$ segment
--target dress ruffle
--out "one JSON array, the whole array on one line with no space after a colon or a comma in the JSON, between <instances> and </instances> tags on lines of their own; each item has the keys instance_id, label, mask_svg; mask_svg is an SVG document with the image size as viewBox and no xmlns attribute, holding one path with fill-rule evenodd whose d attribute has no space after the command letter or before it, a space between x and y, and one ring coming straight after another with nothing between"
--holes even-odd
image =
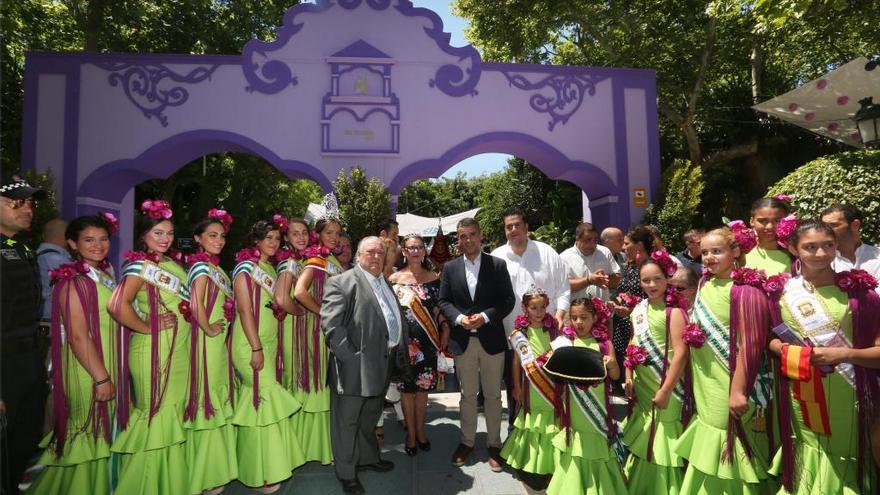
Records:
<instances>
[{"instance_id":1,"label":"dress ruffle","mask_svg":"<svg viewBox=\"0 0 880 495\"><path fill-rule=\"evenodd\" d=\"M809 446L802 442L796 442L796 458L798 462L795 471L795 485L792 493L796 495L809 495L817 493L829 493L851 495L862 493L859 488L858 477L858 462L856 458L834 456L822 450ZM774 458L770 473L776 475L780 475L782 470L782 454L780 449ZM783 488L779 488L779 495L788 494ZM872 493L869 486L865 493Z\"/></svg>"},{"instance_id":2,"label":"dress ruffle","mask_svg":"<svg viewBox=\"0 0 880 495\"><path fill-rule=\"evenodd\" d=\"M666 422L655 419L655 434L653 446L653 456L650 463L665 467L679 467L684 466L684 461L675 451L673 446L684 430L680 421L670 421ZM632 456L636 456L643 460L647 459L647 452L650 434L650 412L644 414L637 410L626 422L624 428L623 442L628 448Z\"/></svg>"},{"instance_id":3,"label":"dress ruffle","mask_svg":"<svg viewBox=\"0 0 880 495\"><path fill-rule=\"evenodd\" d=\"M231 423L230 422L234 414L234 409L228 398L229 392L225 386L212 389L211 394L212 404L214 408L214 414L209 418L205 418L204 405L201 400L194 420L184 422L184 428L188 430L206 430L218 428Z\"/></svg>"},{"instance_id":4,"label":"dress ruffle","mask_svg":"<svg viewBox=\"0 0 880 495\"><path fill-rule=\"evenodd\" d=\"M256 487L280 482L290 477L293 470L307 462L297 442L290 441L293 436L290 426L290 421L279 421L265 426L241 426L237 430L238 479L244 484L251 487Z\"/></svg>"},{"instance_id":5,"label":"dress ruffle","mask_svg":"<svg viewBox=\"0 0 880 495\"><path fill-rule=\"evenodd\" d=\"M110 491L108 463L108 458L103 458L85 462L72 465L49 465L38 477L28 491L28 495L53 495L65 493L75 494L86 493L93 495L109 495Z\"/></svg>"},{"instance_id":6,"label":"dress ruffle","mask_svg":"<svg viewBox=\"0 0 880 495\"><path fill-rule=\"evenodd\" d=\"M200 494L204 491L224 485L238 477L238 464L236 452L236 429L230 424L209 429L187 429L186 456L187 464L189 468L189 494Z\"/></svg>"},{"instance_id":7,"label":"dress ruffle","mask_svg":"<svg viewBox=\"0 0 880 495\"><path fill-rule=\"evenodd\" d=\"M186 439L181 410L174 403L161 406L151 421L148 411L136 408L131 409L128 427L119 433L111 448L113 452L130 454L155 450L183 443Z\"/></svg>"},{"instance_id":8,"label":"dress ruffle","mask_svg":"<svg viewBox=\"0 0 880 495\"><path fill-rule=\"evenodd\" d=\"M231 419L231 423L238 426L244 426L261 427L276 424L288 418L301 409L301 404L281 385L272 380L267 383L260 382L260 403L258 409L253 406L253 387L243 382L237 392L235 399L234 413Z\"/></svg>"},{"instance_id":9,"label":"dress ruffle","mask_svg":"<svg viewBox=\"0 0 880 495\"><path fill-rule=\"evenodd\" d=\"M569 441L566 443L566 433L564 429L555 434L552 440L553 445L556 450L566 452L567 455L588 461L613 461L615 465L618 465L616 456L612 451L605 436L597 433L595 430L585 431L579 431L573 428L570 431Z\"/></svg>"},{"instance_id":10,"label":"dress ruffle","mask_svg":"<svg viewBox=\"0 0 880 495\"><path fill-rule=\"evenodd\" d=\"M46 435L40 444L40 448L45 449L37 464L48 466L72 466L100 459L104 459L110 457L110 446L101 435L96 439L91 431L81 431L74 435L69 434L65 444L63 456L57 457L51 443L53 436L52 432Z\"/></svg>"},{"instance_id":11,"label":"dress ruffle","mask_svg":"<svg viewBox=\"0 0 880 495\"><path fill-rule=\"evenodd\" d=\"M329 420L330 411L320 412L308 412L304 408L290 418L292 435L290 437L292 442L296 444L293 449L299 448L305 457L306 462L316 461L325 465L330 464L333 460Z\"/></svg>"},{"instance_id":12,"label":"dress ruffle","mask_svg":"<svg viewBox=\"0 0 880 495\"><path fill-rule=\"evenodd\" d=\"M552 441L553 433L541 433L533 430L521 429L516 426L505 442L500 454L512 468L536 474L551 474L555 471L554 449Z\"/></svg>"},{"instance_id":13,"label":"dress ruffle","mask_svg":"<svg viewBox=\"0 0 880 495\"><path fill-rule=\"evenodd\" d=\"M681 488L685 472L684 467L672 467L655 464L635 455L629 455L624 470L628 483L629 493L641 495L674 495L683 494Z\"/></svg>"},{"instance_id":14,"label":"dress ruffle","mask_svg":"<svg viewBox=\"0 0 880 495\"><path fill-rule=\"evenodd\" d=\"M556 468L546 491L547 495L593 495L624 494L628 493L619 464L614 456L610 456L607 460L589 459L581 456L575 457L568 452L558 450L554 453ZM607 452L607 448L597 449ZM600 440L604 441L601 436L596 435Z\"/></svg>"},{"instance_id":15,"label":"dress ruffle","mask_svg":"<svg viewBox=\"0 0 880 495\"><path fill-rule=\"evenodd\" d=\"M759 483L769 477L760 456L756 454L751 461L747 460L743 447L737 439L735 446L733 458L728 462L722 462L723 453L727 439L727 430L713 427L703 422L697 414L681 435L678 441L672 445L673 452L689 461L687 477L691 476L691 471L697 470L708 476L731 482L738 485L753 483ZM688 490L684 493L697 493ZM689 489L698 489L698 485ZM742 493L751 493L746 490Z\"/></svg>"}]
</instances>

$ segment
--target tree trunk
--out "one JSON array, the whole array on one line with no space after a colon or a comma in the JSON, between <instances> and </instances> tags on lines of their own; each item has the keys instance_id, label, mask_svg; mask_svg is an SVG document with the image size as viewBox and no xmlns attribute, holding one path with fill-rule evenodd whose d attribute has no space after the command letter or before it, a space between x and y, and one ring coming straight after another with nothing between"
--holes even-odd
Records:
<instances>
[{"instance_id":1,"label":"tree trunk","mask_svg":"<svg viewBox=\"0 0 880 495\"><path fill-rule=\"evenodd\" d=\"M756 39L753 46L750 57L751 73L751 85L753 104L760 104L762 89L763 59L763 51L759 39Z\"/></svg>"},{"instance_id":2,"label":"tree trunk","mask_svg":"<svg viewBox=\"0 0 880 495\"><path fill-rule=\"evenodd\" d=\"M88 4L87 16L84 28L84 47L85 51L90 51L95 52L99 51L99 43L103 18L106 4L106 0L91 0Z\"/></svg>"}]
</instances>

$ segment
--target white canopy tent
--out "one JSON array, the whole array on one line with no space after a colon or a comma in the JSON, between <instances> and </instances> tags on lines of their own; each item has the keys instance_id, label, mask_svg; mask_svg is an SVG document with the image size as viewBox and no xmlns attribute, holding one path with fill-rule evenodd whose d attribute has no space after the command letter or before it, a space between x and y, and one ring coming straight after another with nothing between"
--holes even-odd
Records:
<instances>
[{"instance_id":1,"label":"white canopy tent","mask_svg":"<svg viewBox=\"0 0 880 495\"><path fill-rule=\"evenodd\" d=\"M399 235L403 236L414 233L426 237L435 237L439 225L445 233L455 232L457 224L461 219L469 217L474 217L481 208L476 208L445 217L424 217L409 213L403 214L399 214L395 217L399 224ZM325 209L321 204L310 203L304 216L305 220L311 223L324 214Z\"/></svg>"},{"instance_id":2,"label":"white canopy tent","mask_svg":"<svg viewBox=\"0 0 880 495\"><path fill-rule=\"evenodd\" d=\"M859 100L866 97L873 97L875 101L880 101L880 71L864 57L859 57L817 79L784 94L756 105L753 108L821 135L860 148L864 147L852 116L860 109Z\"/></svg>"}]
</instances>

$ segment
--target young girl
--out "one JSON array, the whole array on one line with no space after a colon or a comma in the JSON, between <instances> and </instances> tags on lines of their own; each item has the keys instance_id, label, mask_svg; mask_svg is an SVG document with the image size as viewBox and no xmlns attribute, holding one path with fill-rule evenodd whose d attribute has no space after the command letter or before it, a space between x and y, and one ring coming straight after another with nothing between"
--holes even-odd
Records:
<instances>
[{"instance_id":1,"label":"young girl","mask_svg":"<svg viewBox=\"0 0 880 495\"><path fill-rule=\"evenodd\" d=\"M193 236L199 251L186 259L190 265L187 282L191 296L190 375L189 399L184 417L187 435L186 452L187 462L190 467L190 493L215 495L223 491L225 485L238 477L235 432L231 421L233 413L230 391L232 379L230 375L231 365L226 343L230 324L234 317L232 285L228 276L219 266L219 256L226 243L226 234L232 222L232 217L225 210L211 209L207 217L195 226Z\"/></svg>"},{"instance_id":2,"label":"young girl","mask_svg":"<svg viewBox=\"0 0 880 495\"><path fill-rule=\"evenodd\" d=\"M568 418L563 417L563 422L569 424L553 437L555 469L547 490L547 495L579 495L622 494L627 492L619 460L623 454L623 447L617 436L617 429L612 418L610 398L611 381L619 378L620 372L610 340L610 332L606 324L612 312L597 298L579 298L570 304L571 327L566 327L562 332L574 346L591 348L603 353L607 374L606 380L592 387L568 383L564 392L568 404L562 404L562 410L568 412Z\"/></svg>"},{"instance_id":3,"label":"young girl","mask_svg":"<svg viewBox=\"0 0 880 495\"><path fill-rule=\"evenodd\" d=\"M522 314L516 318L513 331L509 338L514 351L511 366L514 399L521 406L514 422L514 428L501 450L501 455L511 467L522 472L540 475L551 475L555 469L554 458L553 437L559 430L555 417L555 407L557 396L554 382L541 368L547 357L551 342L556 338L558 330L554 318L546 312L549 301L546 292L539 288L533 287L522 296ZM544 489L550 476L542 476L532 482L531 477L526 477L534 489Z\"/></svg>"},{"instance_id":4,"label":"young girl","mask_svg":"<svg viewBox=\"0 0 880 495\"><path fill-rule=\"evenodd\" d=\"M626 423L623 441L629 447L630 455L625 467L630 493L679 494L684 476L684 462L671 448L681 434L692 410L683 411L683 403L690 394L680 382L688 365L689 349L683 338L687 318L686 313L687 304L683 297L669 285L668 278L676 273L676 265L665 252L655 251L641 266L639 272L641 286L648 297L636 305L630 316L635 333L627 350L625 390L628 398L635 403L632 412Z\"/></svg>"},{"instance_id":5,"label":"young girl","mask_svg":"<svg viewBox=\"0 0 880 495\"><path fill-rule=\"evenodd\" d=\"M233 422L237 427L237 447L240 481L265 493L273 493L280 488L280 482L290 477L293 469L306 463L297 438L291 427L290 417L300 409L301 405L277 380L274 366L277 348L278 327L272 305L276 274L268 260L278 249L280 242L280 232L272 222L258 221L252 228L247 238L249 246L237 254L238 262L233 273L233 285L237 315L232 334L230 346L233 364L242 379L235 402Z\"/></svg>"},{"instance_id":6,"label":"young girl","mask_svg":"<svg viewBox=\"0 0 880 495\"><path fill-rule=\"evenodd\" d=\"M874 290L877 281L861 269L836 274L831 266L838 250L833 230L824 223L808 221L797 226L789 250L800 260L801 274L792 278L778 277L767 284L771 294L774 324L785 323L785 330L770 342L770 352L781 359L782 378L778 384L781 438L787 439L774 460L773 473L781 473L784 490L798 494L829 493L873 493L877 486L868 440L871 423L875 420L880 391L874 369L880 367L880 333L876 322L880 314L880 298Z\"/></svg>"},{"instance_id":7,"label":"young girl","mask_svg":"<svg viewBox=\"0 0 880 495\"><path fill-rule=\"evenodd\" d=\"M38 463L46 466L28 492L38 494L77 493L109 494L111 490L108 465L113 424L116 373L116 344L119 327L105 310L116 283L112 268L106 260L114 228L104 215L78 217L68 224L65 235L69 248L77 261L49 272L54 282L53 293L51 349L54 419L54 427L42 444L46 449Z\"/></svg>"},{"instance_id":8,"label":"young girl","mask_svg":"<svg viewBox=\"0 0 880 495\"><path fill-rule=\"evenodd\" d=\"M300 401L305 400L305 394L298 385L301 364L297 358L297 349L304 345L305 311L295 300L293 292L297 281L303 270L302 253L309 243L309 228L305 220L297 218L288 219L275 215L276 223L287 242L287 247L278 251L276 255L278 276L274 302L289 315L280 324L277 360L279 365L276 371L285 387Z\"/></svg>"},{"instance_id":9,"label":"young girl","mask_svg":"<svg viewBox=\"0 0 880 495\"><path fill-rule=\"evenodd\" d=\"M779 243L779 238L777 234L777 228L782 220L789 215L790 209L787 202L775 197L757 199L752 205L749 224L757 236L757 246L753 249L744 251L744 257L745 265L757 269L763 270L768 277L783 272L791 272L791 256Z\"/></svg>"},{"instance_id":10,"label":"young girl","mask_svg":"<svg viewBox=\"0 0 880 495\"><path fill-rule=\"evenodd\" d=\"M701 239L702 260L709 273L698 293L693 312L698 328L688 332L684 339L691 345L691 365L696 413L674 447L674 452L689 461L680 492L690 494L741 493L746 494L766 492L768 444L763 408L769 403L770 390L769 383L757 377L762 363L769 330L769 317L760 274L752 269L734 269L741 252L739 244L732 231L726 227L711 231Z\"/></svg>"},{"instance_id":11,"label":"young girl","mask_svg":"<svg viewBox=\"0 0 880 495\"><path fill-rule=\"evenodd\" d=\"M113 451L121 455L117 493L136 494L170 494L189 493L189 473L185 455L184 409L186 405L190 362L188 308L189 295L185 270L169 257L175 233L170 204L161 200L146 200L141 204L142 214L139 243L141 251L127 253L122 282L115 290L109 304L110 314L127 329L121 338L123 346L119 357L122 363L120 374L120 385L117 400L120 432L112 446ZM129 387L128 374L134 386ZM130 403L129 390L134 394Z\"/></svg>"}]
</instances>

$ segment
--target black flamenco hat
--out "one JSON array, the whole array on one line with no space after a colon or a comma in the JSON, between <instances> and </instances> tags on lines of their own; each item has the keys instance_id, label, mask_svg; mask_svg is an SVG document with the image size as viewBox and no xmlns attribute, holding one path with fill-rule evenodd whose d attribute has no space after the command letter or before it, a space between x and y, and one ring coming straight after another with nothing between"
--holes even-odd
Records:
<instances>
[{"instance_id":1,"label":"black flamenco hat","mask_svg":"<svg viewBox=\"0 0 880 495\"><path fill-rule=\"evenodd\" d=\"M569 381L581 383L593 383L605 379L607 371L603 361L603 354L593 349L582 347L569 346L555 349L543 368L545 372L557 381Z\"/></svg>"}]
</instances>

